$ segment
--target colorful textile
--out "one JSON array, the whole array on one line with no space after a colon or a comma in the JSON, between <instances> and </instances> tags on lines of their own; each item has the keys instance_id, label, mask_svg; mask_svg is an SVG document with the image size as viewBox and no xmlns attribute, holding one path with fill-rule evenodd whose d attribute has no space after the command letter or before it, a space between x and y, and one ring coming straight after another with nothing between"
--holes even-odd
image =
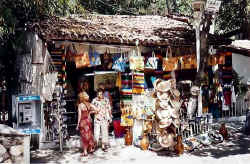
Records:
<instances>
[{"instance_id":1,"label":"colorful textile","mask_svg":"<svg viewBox=\"0 0 250 164\"><path fill-rule=\"evenodd\" d=\"M144 93L145 85L144 73L140 72L135 72L133 73L133 77L132 92L134 94L140 94Z\"/></svg>"},{"instance_id":2,"label":"colorful textile","mask_svg":"<svg viewBox=\"0 0 250 164\"><path fill-rule=\"evenodd\" d=\"M120 96L122 97L120 97L122 101L125 100L132 100L132 75L128 73L122 73L121 76L121 82L122 86Z\"/></svg>"},{"instance_id":3,"label":"colorful textile","mask_svg":"<svg viewBox=\"0 0 250 164\"><path fill-rule=\"evenodd\" d=\"M83 149L93 149L95 145L94 138L92 130L92 126L89 115L89 112L85 105L82 103L80 104L79 104L78 108L80 108L81 112L81 117L79 127L79 129L81 137Z\"/></svg>"}]
</instances>

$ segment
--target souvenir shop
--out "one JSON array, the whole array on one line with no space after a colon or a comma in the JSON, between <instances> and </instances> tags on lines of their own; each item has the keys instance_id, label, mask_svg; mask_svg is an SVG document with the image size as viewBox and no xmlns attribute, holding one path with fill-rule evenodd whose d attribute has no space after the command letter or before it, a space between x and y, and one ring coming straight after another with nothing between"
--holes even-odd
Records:
<instances>
[{"instance_id":1,"label":"souvenir shop","mask_svg":"<svg viewBox=\"0 0 250 164\"><path fill-rule=\"evenodd\" d=\"M184 48L176 47L149 48L141 46L123 46L68 42L55 42L49 49L54 67L62 68L61 72L58 76L64 95L62 98L65 106L61 109L62 115L62 135L66 141L71 136L77 135L75 128L77 121L77 94L83 90L87 91L91 101L96 95L96 91L101 84L105 85L105 90L109 92L111 96L113 122L110 128L110 134L117 138L124 137L124 141L126 145L136 145L144 149L158 150L164 148L174 147L177 142L177 134L182 136L194 133L198 134L206 131L213 118L217 119L229 113L233 108L235 101L235 94L233 82L232 65L232 57L230 52L219 52L209 56L209 65L206 69L205 73L206 79L199 88L193 84L196 74L197 62L193 47ZM194 126L190 125L190 121L198 121L203 127L199 130L194 130ZM48 130L58 130L52 124L48 124ZM55 60L59 53L63 61ZM52 131L48 136L50 139L54 135ZM48 112L54 111L49 109Z\"/></svg>"},{"instance_id":2,"label":"souvenir shop","mask_svg":"<svg viewBox=\"0 0 250 164\"><path fill-rule=\"evenodd\" d=\"M44 96L46 100L43 105L44 121L44 140L51 141L61 141L61 147L72 136L78 135L75 129L77 122L77 95L82 90L87 91L91 101L96 95L96 91L102 83L111 96L113 121L110 132L114 137L124 137L126 146L133 144L146 149L155 150L172 147L183 140L181 138L177 139L178 134L182 137L200 133L208 128L207 123L212 121L212 117L217 118L228 113L231 109L233 104L231 100L233 96L231 53L225 52L218 52L209 56L209 64L205 72L205 81L199 86L193 85L196 75L197 61L195 53L195 46L190 38L194 38L193 31L189 26L186 18L151 16L137 16L133 17L116 15L118 16L96 16L90 17L91 21L81 17L77 18L53 18L39 22L40 26L37 30L39 35L47 41L45 45L50 55L49 60L51 64L45 76L45 89L53 88L54 92L48 96ZM225 44L228 42L221 38L210 36L209 41L215 45ZM197 129L195 124L190 125L190 120L203 126ZM35 31L35 26L30 26L31 30ZM65 25L62 29L61 23Z\"/></svg>"}]
</instances>

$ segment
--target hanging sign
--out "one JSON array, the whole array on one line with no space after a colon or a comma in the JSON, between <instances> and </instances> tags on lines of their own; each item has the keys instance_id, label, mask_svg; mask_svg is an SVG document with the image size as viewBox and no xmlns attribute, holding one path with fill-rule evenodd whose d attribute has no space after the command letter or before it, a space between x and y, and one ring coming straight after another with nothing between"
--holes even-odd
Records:
<instances>
[{"instance_id":1,"label":"hanging sign","mask_svg":"<svg viewBox=\"0 0 250 164\"><path fill-rule=\"evenodd\" d=\"M215 0L207 0L206 7L205 8L205 12L212 13L213 14L218 13L221 3L221 1Z\"/></svg>"}]
</instances>

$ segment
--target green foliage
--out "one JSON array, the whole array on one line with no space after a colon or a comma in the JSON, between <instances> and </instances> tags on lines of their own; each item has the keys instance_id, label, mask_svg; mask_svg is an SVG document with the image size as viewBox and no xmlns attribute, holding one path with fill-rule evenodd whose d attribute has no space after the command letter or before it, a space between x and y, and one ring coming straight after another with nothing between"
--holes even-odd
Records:
<instances>
[{"instance_id":1,"label":"green foliage","mask_svg":"<svg viewBox=\"0 0 250 164\"><path fill-rule=\"evenodd\" d=\"M25 27L25 23L30 21L39 19L43 19L44 16L57 15L64 16L62 15L75 14L84 14L85 12L84 8L80 5L79 0L1 0L0 3L0 42L3 42L8 40L11 36L11 35L15 35L16 28L20 28L19 27L23 28Z\"/></svg>"},{"instance_id":2,"label":"green foliage","mask_svg":"<svg viewBox=\"0 0 250 164\"><path fill-rule=\"evenodd\" d=\"M234 30L239 29L240 29L246 20L246 14L247 1L245 0L237 1L237 2L234 0L224 0L220 8L219 14L216 20L216 27L215 32L220 34L227 33Z\"/></svg>"}]
</instances>

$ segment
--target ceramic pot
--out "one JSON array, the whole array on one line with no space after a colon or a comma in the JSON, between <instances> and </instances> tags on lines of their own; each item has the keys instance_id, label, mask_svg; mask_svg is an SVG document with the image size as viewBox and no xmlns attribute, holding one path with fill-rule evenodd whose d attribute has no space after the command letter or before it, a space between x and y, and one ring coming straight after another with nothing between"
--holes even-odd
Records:
<instances>
[{"instance_id":1,"label":"ceramic pot","mask_svg":"<svg viewBox=\"0 0 250 164\"><path fill-rule=\"evenodd\" d=\"M131 128L127 128L126 130L125 139L125 145L130 146L128 145L132 145L133 139L132 133L130 129Z\"/></svg>"},{"instance_id":2,"label":"ceramic pot","mask_svg":"<svg viewBox=\"0 0 250 164\"><path fill-rule=\"evenodd\" d=\"M143 137L140 143L141 149L144 150L148 150L149 144L149 140L147 134L148 133L144 133Z\"/></svg>"},{"instance_id":3,"label":"ceramic pot","mask_svg":"<svg viewBox=\"0 0 250 164\"><path fill-rule=\"evenodd\" d=\"M177 144L174 146L175 152L178 156L179 155L183 154L184 150L184 146L182 142L182 138L179 134L177 137Z\"/></svg>"}]
</instances>

